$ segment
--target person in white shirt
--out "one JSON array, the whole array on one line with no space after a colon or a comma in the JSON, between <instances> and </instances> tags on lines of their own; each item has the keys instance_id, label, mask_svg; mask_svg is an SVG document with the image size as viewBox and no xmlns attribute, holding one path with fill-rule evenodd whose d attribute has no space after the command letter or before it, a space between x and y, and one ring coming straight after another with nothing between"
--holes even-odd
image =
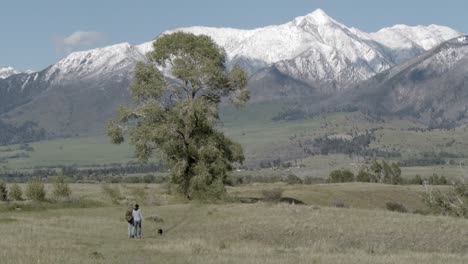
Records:
<instances>
[{"instance_id":1,"label":"person in white shirt","mask_svg":"<svg viewBox=\"0 0 468 264\"><path fill-rule=\"evenodd\" d=\"M132 212L133 220L133 234L134 238L138 238L141 239L142 227L142 223L143 217L138 204L135 204L134 208Z\"/></svg>"}]
</instances>

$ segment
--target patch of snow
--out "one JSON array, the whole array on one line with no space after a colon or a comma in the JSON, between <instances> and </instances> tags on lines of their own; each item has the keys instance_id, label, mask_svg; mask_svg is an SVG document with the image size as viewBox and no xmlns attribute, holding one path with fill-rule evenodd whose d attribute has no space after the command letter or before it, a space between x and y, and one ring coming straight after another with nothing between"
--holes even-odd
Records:
<instances>
[{"instance_id":1,"label":"patch of snow","mask_svg":"<svg viewBox=\"0 0 468 264\"><path fill-rule=\"evenodd\" d=\"M12 75L19 74L20 72L15 69L11 67L0 67L0 79L4 79L7 78Z\"/></svg>"}]
</instances>

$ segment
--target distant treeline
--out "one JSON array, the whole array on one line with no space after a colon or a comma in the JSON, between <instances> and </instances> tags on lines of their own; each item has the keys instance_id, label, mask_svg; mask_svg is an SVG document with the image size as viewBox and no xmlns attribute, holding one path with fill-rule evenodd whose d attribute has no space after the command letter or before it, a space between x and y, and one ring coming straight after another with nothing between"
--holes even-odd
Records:
<instances>
[{"instance_id":1,"label":"distant treeline","mask_svg":"<svg viewBox=\"0 0 468 264\"><path fill-rule=\"evenodd\" d=\"M338 154L355 155L369 157L392 158L402 157L400 153L396 151L387 151L373 148L369 148L371 143L376 140L375 131L377 129L371 129L362 134L355 135L350 138L344 138L336 136L335 137L329 136L325 136L313 139L314 140L299 141L299 148L300 146L307 155L315 155L319 154L321 155Z\"/></svg>"},{"instance_id":2,"label":"distant treeline","mask_svg":"<svg viewBox=\"0 0 468 264\"><path fill-rule=\"evenodd\" d=\"M416 157L400 161L400 165L405 167L418 166L423 166L444 165L448 164L451 165L457 165L460 163L455 159L461 159L465 157L463 154L459 154L444 152L439 152L437 153L433 152L425 152L420 157ZM460 165L464 165L463 163Z\"/></svg>"},{"instance_id":3,"label":"distant treeline","mask_svg":"<svg viewBox=\"0 0 468 264\"><path fill-rule=\"evenodd\" d=\"M85 168L87 169L79 168L76 166L64 166L57 168L45 168L35 169L31 172L21 171L12 171L0 172L0 178L8 182L25 182L30 178L34 177L45 178L59 174L65 176L73 181L99 181L110 176L125 176L131 174L133 174L160 172L163 170L163 166L159 163L132 163L128 164L111 167Z\"/></svg>"},{"instance_id":4,"label":"distant treeline","mask_svg":"<svg viewBox=\"0 0 468 264\"><path fill-rule=\"evenodd\" d=\"M45 129L38 127L37 123L30 121L28 121L19 126L15 126L6 123L0 120L0 145L5 145L25 143L29 142L38 141L42 140L47 138L47 133Z\"/></svg>"}]
</instances>

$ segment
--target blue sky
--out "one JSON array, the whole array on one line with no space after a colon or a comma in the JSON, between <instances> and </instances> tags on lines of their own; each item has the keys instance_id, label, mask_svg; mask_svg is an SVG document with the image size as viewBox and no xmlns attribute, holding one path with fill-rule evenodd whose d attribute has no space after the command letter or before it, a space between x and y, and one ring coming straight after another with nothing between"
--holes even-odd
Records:
<instances>
[{"instance_id":1,"label":"blue sky","mask_svg":"<svg viewBox=\"0 0 468 264\"><path fill-rule=\"evenodd\" d=\"M445 25L466 33L468 32L468 20L466 14L468 7L468 1L464 0L387 0L291 0L287 1L267 0L163 0L70 0L16 0L1 3L0 15L1 38L0 45L0 66L11 66L21 70L40 70L52 64L72 51L93 48L123 42L138 44L151 40L163 31L179 27L199 25L221 27L246 28L246 29L287 22L298 16L307 14L318 8L322 8L327 14L349 26L353 26L368 32L396 24L422 25L433 24Z\"/></svg>"}]
</instances>

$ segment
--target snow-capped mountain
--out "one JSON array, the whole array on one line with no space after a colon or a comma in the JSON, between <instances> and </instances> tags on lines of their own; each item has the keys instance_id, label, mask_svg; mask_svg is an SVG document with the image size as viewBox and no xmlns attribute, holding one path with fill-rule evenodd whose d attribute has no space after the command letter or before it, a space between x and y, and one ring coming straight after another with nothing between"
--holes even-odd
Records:
<instances>
[{"instance_id":1,"label":"snow-capped mountain","mask_svg":"<svg viewBox=\"0 0 468 264\"><path fill-rule=\"evenodd\" d=\"M322 86L344 87L366 79L393 66L416 56L442 42L460 35L461 33L446 27L433 25L412 27L401 25L383 29L375 33L366 33L354 28L349 28L328 16L323 10L319 9L307 15L295 18L293 21L280 25L248 30L217 28L195 27L183 28L175 30L211 36L216 42L226 50L230 63L240 63L252 72L268 66L274 66L282 73L315 86ZM174 32L168 31L163 34Z\"/></svg>"},{"instance_id":2,"label":"snow-capped mountain","mask_svg":"<svg viewBox=\"0 0 468 264\"><path fill-rule=\"evenodd\" d=\"M0 79L4 79L12 75L20 73L20 72L11 67L0 67Z\"/></svg>"},{"instance_id":3,"label":"snow-capped mountain","mask_svg":"<svg viewBox=\"0 0 468 264\"><path fill-rule=\"evenodd\" d=\"M321 96L328 96L339 90L344 90L358 83L399 64L412 59L444 41L460 35L456 30L436 25L414 27L399 25L371 33L348 27L327 15L324 11L319 9L307 15L298 17L287 23L249 30L226 28L194 27L182 28L164 32L166 34L176 31L181 31L211 36L215 42L226 50L228 59L227 64L239 63L247 69L251 76L252 101L270 100L284 97ZM138 45L123 43L96 49L71 53L55 64L39 72L15 74L4 79L0 78L0 118L11 123L28 120L33 120L57 135L72 135L102 130L102 125L110 116L114 115L116 106L129 103L128 89L136 62L144 59L147 52L152 50L152 41Z\"/></svg>"},{"instance_id":4,"label":"snow-capped mountain","mask_svg":"<svg viewBox=\"0 0 468 264\"><path fill-rule=\"evenodd\" d=\"M323 10L319 9L309 14L296 18L292 21L284 24L249 30L226 28L194 27L182 28L164 32L163 34L179 31L209 35L222 47L226 50L229 66L236 62L243 66L252 74L263 68L273 66L283 73L291 77L316 86L323 86L330 85L340 87L347 86L366 79L397 64L414 57L442 42L462 34L450 28L435 25L410 27L401 25L383 29L375 33L366 33L354 28L349 28L328 16ZM152 49L152 42L134 46L124 43L93 50L72 53L51 67L48 71L48 76L55 76L55 80L81 79L99 76L132 66L139 60L144 59L144 54Z\"/></svg>"},{"instance_id":5,"label":"snow-capped mountain","mask_svg":"<svg viewBox=\"0 0 468 264\"><path fill-rule=\"evenodd\" d=\"M133 46L128 43L122 43L114 45L87 51L76 52L72 53L52 66L47 71L47 78L55 82L75 80L80 80L92 78L101 78L109 74L114 76L119 75L128 75L132 69L128 69L128 65L132 67L139 61L144 60L144 54L137 46Z\"/></svg>"}]
</instances>

